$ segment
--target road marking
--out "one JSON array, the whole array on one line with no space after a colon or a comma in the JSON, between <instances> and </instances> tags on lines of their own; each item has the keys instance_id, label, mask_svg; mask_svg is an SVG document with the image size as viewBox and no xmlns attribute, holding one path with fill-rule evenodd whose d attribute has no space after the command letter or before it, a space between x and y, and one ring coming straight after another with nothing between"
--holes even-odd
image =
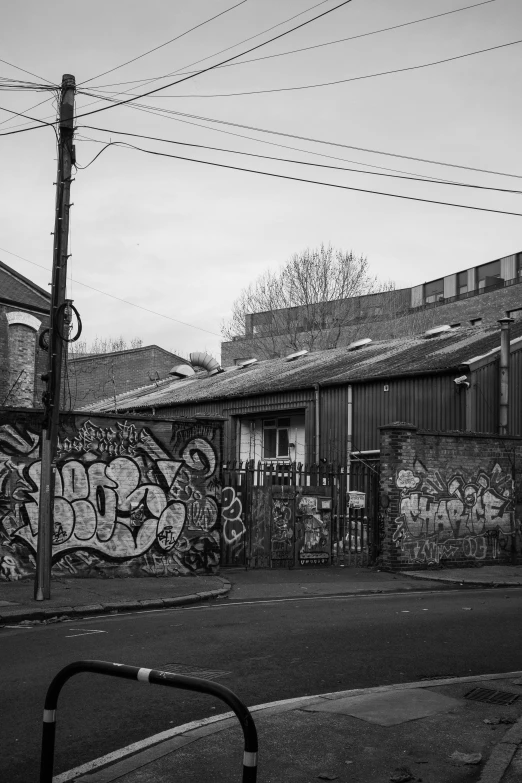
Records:
<instances>
[{"instance_id":1,"label":"road marking","mask_svg":"<svg viewBox=\"0 0 522 783\"><path fill-rule=\"evenodd\" d=\"M70 635L66 635L65 639L66 638L73 638L78 636L95 634L100 633L106 633L108 632L103 630L89 629L90 630L84 629L77 629L71 628L68 630L75 630L82 631L82 633L79 633Z\"/></svg>"},{"instance_id":2,"label":"road marking","mask_svg":"<svg viewBox=\"0 0 522 783\"><path fill-rule=\"evenodd\" d=\"M24 630L31 630L33 626L10 625L9 625L5 625L4 628L20 629Z\"/></svg>"}]
</instances>

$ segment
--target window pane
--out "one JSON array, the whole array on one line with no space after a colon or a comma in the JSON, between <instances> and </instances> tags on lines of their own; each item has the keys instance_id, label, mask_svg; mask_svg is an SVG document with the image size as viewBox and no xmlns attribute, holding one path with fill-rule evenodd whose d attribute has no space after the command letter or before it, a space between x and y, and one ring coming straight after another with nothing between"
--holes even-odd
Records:
<instances>
[{"instance_id":1,"label":"window pane","mask_svg":"<svg viewBox=\"0 0 522 783\"><path fill-rule=\"evenodd\" d=\"M276 420L274 419L270 420L266 420L262 423L265 428L270 427L275 427L276 423Z\"/></svg>"},{"instance_id":2,"label":"window pane","mask_svg":"<svg viewBox=\"0 0 522 783\"><path fill-rule=\"evenodd\" d=\"M276 458L276 445L277 429L268 429L264 431L264 445L263 456L265 459Z\"/></svg>"},{"instance_id":3,"label":"window pane","mask_svg":"<svg viewBox=\"0 0 522 783\"><path fill-rule=\"evenodd\" d=\"M287 457L289 453L289 445L288 429L278 429L278 446L277 457Z\"/></svg>"},{"instance_id":4,"label":"window pane","mask_svg":"<svg viewBox=\"0 0 522 783\"><path fill-rule=\"evenodd\" d=\"M290 427L290 419L289 417L287 418L279 418L278 421L278 426L281 427Z\"/></svg>"}]
</instances>

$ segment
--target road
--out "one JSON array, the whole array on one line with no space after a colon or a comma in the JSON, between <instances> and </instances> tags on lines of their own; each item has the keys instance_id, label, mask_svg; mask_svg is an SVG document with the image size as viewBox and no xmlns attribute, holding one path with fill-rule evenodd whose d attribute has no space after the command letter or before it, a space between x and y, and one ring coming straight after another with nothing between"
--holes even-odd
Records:
<instances>
[{"instance_id":1,"label":"road","mask_svg":"<svg viewBox=\"0 0 522 783\"><path fill-rule=\"evenodd\" d=\"M249 705L316 693L412 681L437 676L454 676L513 671L521 668L522 630L522 589L510 589L315 598L257 602L226 601L198 607L105 617L35 628L5 628L0 631L0 673L2 753L0 757L0 780L23 783L37 780L43 701L47 685L58 670L73 659L94 658L159 669L179 664L197 675L199 670L218 672L219 681L234 690ZM58 732L55 774L170 727L226 710L209 697L82 673L64 687L57 715Z\"/></svg>"}]
</instances>

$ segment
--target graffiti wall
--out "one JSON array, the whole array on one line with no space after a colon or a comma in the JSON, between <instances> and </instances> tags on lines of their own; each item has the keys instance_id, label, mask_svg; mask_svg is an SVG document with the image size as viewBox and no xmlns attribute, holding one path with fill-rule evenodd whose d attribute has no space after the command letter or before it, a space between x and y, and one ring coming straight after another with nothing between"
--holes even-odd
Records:
<instances>
[{"instance_id":1,"label":"graffiti wall","mask_svg":"<svg viewBox=\"0 0 522 783\"><path fill-rule=\"evenodd\" d=\"M115 417L92 417L69 415L62 419L56 463L53 532L53 573L71 576L120 575L145 576L152 575L165 576L214 571L219 567L221 486L219 467L221 455L221 425ZM0 579L13 580L27 577L34 573L38 536L39 499L41 466L39 417L33 414L22 416L8 411L0 413Z\"/></svg>"},{"instance_id":2,"label":"graffiti wall","mask_svg":"<svg viewBox=\"0 0 522 783\"><path fill-rule=\"evenodd\" d=\"M386 523L390 539L388 558L392 564L415 566L450 564L480 564L496 562L517 562L521 555L520 485L516 480L517 472L521 466L522 444L470 436L446 436L416 432L413 428L388 440L386 430L383 434L386 458L381 465L381 484L386 502Z\"/></svg>"}]
</instances>

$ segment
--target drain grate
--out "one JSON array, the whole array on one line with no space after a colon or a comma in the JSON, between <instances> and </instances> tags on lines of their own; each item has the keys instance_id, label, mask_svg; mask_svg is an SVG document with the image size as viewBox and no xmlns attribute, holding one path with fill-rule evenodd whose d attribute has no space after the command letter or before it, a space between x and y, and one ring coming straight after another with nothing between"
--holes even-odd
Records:
<instances>
[{"instance_id":1,"label":"drain grate","mask_svg":"<svg viewBox=\"0 0 522 783\"><path fill-rule=\"evenodd\" d=\"M230 671L206 669L193 666L171 663L173 664L165 664L159 667L158 670L170 673L201 678L206 679L213 680L228 676L232 673Z\"/></svg>"},{"instance_id":2,"label":"drain grate","mask_svg":"<svg viewBox=\"0 0 522 783\"><path fill-rule=\"evenodd\" d=\"M471 700L494 704L501 705L511 705L519 698L519 694L502 691L497 691L484 688L475 688L465 694L464 698Z\"/></svg>"}]
</instances>

